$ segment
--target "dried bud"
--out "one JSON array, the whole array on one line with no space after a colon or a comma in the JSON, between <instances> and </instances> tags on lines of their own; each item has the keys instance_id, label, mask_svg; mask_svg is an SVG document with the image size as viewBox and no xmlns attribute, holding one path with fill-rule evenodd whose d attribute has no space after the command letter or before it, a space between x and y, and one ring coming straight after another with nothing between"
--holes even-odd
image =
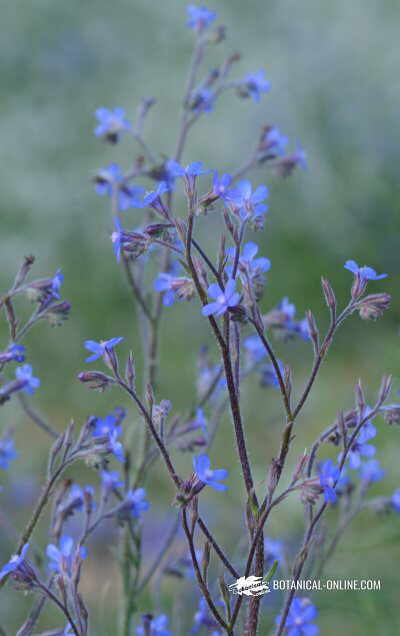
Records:
<instances>
[{"instance_id":1,"label":"dried bud","mask_svg":"<svg viewBox=\"0 0 400 636\"><path fill-rule=\"evenodd\" d=\"M357 304L356 308L359 312L360 317L365 320L375 320L382 316L383 312L388 308L391 301L391 295L384 293L378 294L373 294L366 297L359 303Z\"/></svg>"},{"instance_id":2,"label":"dried bud","mask_svg":"<svg viewBox=\"0 0 400 636\"><path fill-rule=\"evenodd\" d=\"M385 422L391 425L396 424L400 424L400 405L396 404L393 404L385 406L380 409L384 412L384 416Z\"/></svg>"},{"instance_id":3,"label":"dried bud","mask_svg":"<svg viewBox=\"0 0 400 636\"><path fill-rule=\"evenodd\" d=\"M69 316L71 308L71 304L67 301L63 301L63 302L52 305L49 306L44 315L49 322L53 326L57 326L61 325L63 321L67 320Z\"/></svg>"},{"instance_id":4,"label":"dried bud","mask_svg":"<svg viewBox=\"0 0 400 636\"><path fill-rule=\"evenodd\" d=\"M274 492L275 489L278 483L281 471L280 469L280 465L277 459L273 458L268 470L267 479L267 488L270 493Z\"/></svg>"},{"instance_id":5,"label":"dried bud","mask_svg":"<svg viewBox=\"0 0 400 636\"><path fill-rule=\"evenodd\" d=\"M308 323L308 329L310 337L314 344L316 352L319 348L319 333L315 318L311 310L307 310L306 315L307 325Z\"/></svg>"},{"instance_id":6,"label":"dried bud","mask_svg":"<svg viewBox=\"0 0 400 636\"><path fill-rule=\"evenodd\" d=\"M334 292L330 283L327 279L322 278L321 281L323 291L324 295L327 305L330 309L335 309L336 307L336 300Z\"/></svg>"},{"instance_id":7,"label":"dried bud","mask_svg":"<svg viewBox=\"0 0 400 636\"><path fill-rule=\"evenodd\" d=\"M300 497L302 502L306 503L315 504L318 498L323 491L318 478L311 478L304 481L300 486Z\"/></svg>"},{"instance_id":8,"label":"dried bud","mask_svg":"<svg viewBox=\"0 0 400 636\"><path fill-rule=\"evenodd\" d=\"M355 387L355 401L357 406L360 413L363 413L366 403L365 397L362 385L361 379L359 379Z\"/></svg>"},{"instance_id":9,"label":"dried bud","mask_svg":"<svg viewBox=\"0 0 400 636\"><path fill-rule=\"evenodd\" d=\"M78 374L77 378L80 382L85 383L89 383L89 388L96 390L103 391L116 381L111 377L101 372L93 371L94 372L86 371Z\"/></svg>"},{"instance_id":10,"label":"dried bud","mask_svg":"<svg viewBox=\"0 0 400 636\"><path fill-rule=\"evenodd\" d=\"M359 272L356 272L354 276L354 280L351 291L351 296L353 300L357 300L364 292L367 286L367 279L362 276L361 276Z\"/></svg>"},{"instance_id":11,"label":"dried bud","mask_svg":"<svg viewBox=\"0 0 400 636\"><path fill-rule=\"evenodd\" d=\"M308 456L307 451L306 449L303 454L299 459L296 465L294 472L293 471L292 482L294 483L298 481L302 475L306 465L309 458L309 454Z\"/></svg>"},{"instance_id":12,"label":"dried bud","mask_svg":"<svg viewBox=\"0 0 400 636\"><path fill-rule=\"evenodd\" d=\"M202 572L203 578L206 582L207 578L207 573L210 561L210 542L206 541L204 545L204 548L202 558Z\"/></svg>"},{"instance_id":13,"label":"dried bud","mask_svg":"<svg viewBox=\"0 0 400 636\"><path fill-rule=\"evenodd\" d=\"M392 382L392 376L388 375L390 376L383 376L382 378L378 396L378 403L381 404L386 400L391 390Z\"/></svg>"},{"instance_id":14,"label":"dried bud","mask_svg":"<svg viewBox=\"0 0 400 636\"><path fill-rule=\"evenodd\" d=\"M135 390L135 381L136 375L134 359L132 351L130 351L128 357L126 365L125 376L128 385L131 390Z\"/></svg>"}]
</instances>

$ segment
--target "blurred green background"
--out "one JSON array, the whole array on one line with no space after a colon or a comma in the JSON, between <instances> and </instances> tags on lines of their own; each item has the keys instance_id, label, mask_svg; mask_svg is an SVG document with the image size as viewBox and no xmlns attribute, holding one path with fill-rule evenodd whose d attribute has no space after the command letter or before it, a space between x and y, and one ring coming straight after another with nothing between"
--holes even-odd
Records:
<instances>
[{"instance_id":1,"label":"blurred green background","mask_svg":"<svg viewBox=\"0 0 400 636\"><path fill-rule=\"evenodd\" d=\"M205 69L236 50L244 54L233 75L238 76L264 67L273 89L258 106L225 94L211 114L202 118L189 139L184 161L199 160L224 172L234 170L248 156L263 124L277 124L294 145L298 138L308 153L309 170L282 181L265 168L254 170L251 180L270 186L270 209L264 232L254 237L273 263L262 305L266 311L287 294L301 313L310 306L323 327L327 320L320 289L320 275L329 277L342 304L348 297L351 275L342 268L347 257L390 274L388 281L371 284L371 291L387 291L394 296L390 311L376 324L353 317L341 331L300 422L291 457L292 463L342 408L351 408L354 382L362 376L370 403L374 400L382 373L393 373L396 391L400 383L398 340L399 212L400 196L398 182L400 123L399 44L400 5L394 1L278 2L215 0L212 6L228 29L228 39L210 52ZM185 2L133 0L63 2L38 1L10 3L2 8L0 127L1 289L6 290L24 254L36 254L35 278L45 276L62 266L65 276L64 294L73 304L71 319L61 328L37 327L26 341L30 359L43 384L34 401L60 431L73 416L79 423L90 413L102 415L122 401L117 393L90 394L74 377L84 366L83 341L123 335L136 353L141 340L127 286L111 252L109 201L96 197L90 180L96 170L115 160L127 168L139 150L127 139L114 149L93 137L95 107L124 106L132 119L141 96L154 96L158 102L147 118L146 137L152 147L169 156L175 145L181 98L194 35L185 28ZM313 597L319 607L321 634L390 635L400 633L396 562L400 556L400 517L378 518L365 511L339 546L338 555L325 572L329 577L382 579L381 592L322 593ZM172 399L174 413L182 412L193 401L197 351L202 343L214 344L197 305L168 308L164 322L158 397ZM43 478L47 440L9 404L2 409L2 426L16 425L20 457L6 476L2 473L1 511L19 531L28 517L33 495ZM230 421L225 418L211 455L230 470L229 493L223 499L215 492L205 492L203 504L213 529L230 553L245 535L242 510L243 492L235 456ZM279 396L273 391L261 391L254 383L243 390L245 422L256 482L265 478L265 466L276 451L281 428ZM91 608L102 606L93 616L92 634L113 634L119 594L111 559L97 566L94 553L84 578L84 594ZM173 634L188 634L196 602L182 583L166 583L151 597L144 597L141 611L168 611L173 617ZM399 485L398 460L399 431L379 423L378 457L387 471L385 480L372 488L371 495L390 494ZM170 506L172 492L161 465L147 484L153 506L144 525L150 534L174 514ZM302 505L294 499L287 501L267 531L273 538L287 535L294 551L302 528ZM305 343L277 344L279 358L293 366L296 388L300 390L312 360ZM0 597L1 621L13 635L31 601L9 590ZM275 597L263 606L261 634L266 634L280 604ZM1 527L2 557L10 553L15 542L3 519ZM140 225L141 211L132 209L125 214L128 228ZM187 454L177 460L182 471L190 473L191 457ZM45 532L36 539L42 547L46 541ZM80 480L93 479L92 473L84 473ZM3 341L7 338L4 324L0 326Z\"/></svg>"}]
</instances>

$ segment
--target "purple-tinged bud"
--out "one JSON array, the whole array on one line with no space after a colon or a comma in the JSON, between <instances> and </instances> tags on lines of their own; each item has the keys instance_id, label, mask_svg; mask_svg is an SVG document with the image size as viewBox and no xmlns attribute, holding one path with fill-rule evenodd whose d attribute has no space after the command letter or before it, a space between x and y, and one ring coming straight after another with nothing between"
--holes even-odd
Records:
<instances>
[{"instance_id":1,"label":"purple-tinged bud","mask_svg":"<svg viewBox=\"0 0 400 636\"><path fill-rule=\"evenodd\" d=\"M323 489L320 484L319 478L312 478L304 480L300 486L300 498L303 503L315 504L319 497L322 493Z\"/></svg>"},{"instance_id":2,"label":"purple-tinged bud","mask_svg":"<svg viewBox=\"0 0 400 636\"><path fill-rule=\"evenodd\" d=\"M330 309L335 309L336 307L336 300L334 292L330 283L327 279L321 278L321 282L324 295L327 305Z\"/></svg>"},{"instance_id":3,"label":"purple-tinged bud","mask_svg":"<svg viewBox=\"0 0 400 636\"><path fill-rule=\"evenodd\" d=\"M278 176L285 178L291 175L295 169L299 166L304 170L307 168L307 158L306 154L302 148L298 147L296 151L284 157L277 161L275 165L275 170Z\"/></svg>"},{"instance_id":4,"label":"purple-tinged bud","mask_svg":"<svg viewBox=\"0 0 400 636\"><path fill-rule=\"evenodd\" d=\"M115 383L115 379L101 372L93 371L94 372L86 371L78 374L77 378L80 382L89 384L89 388L96 390L103 391L110 386Z\"/></svg>"},{"instance_id":5,"label":"purple-tinged bud","mask_svg":"<svg viewBox=\"0 0 400 636\"><path fill-rule=\"evenodd\" d=\"M22 265L17 275L13 285L13 289L17 289L25 280L33 264L34 264L35 258L33 255L28 255L30 256L25 257Z\"/></svg>"},{"instance_id":6,"label":"purple-tinged bud","mask_svg":"<svg viewBox=\"0 0 400 636\"><path fill-rule=\"evenodd\" d=\"M360 413L362 414L365 408L366 404L366 402L363 388L361 379L359 379L355 387L355 398L356 404Z\"/></svg>"},{"instance_id":7,"label":"purple-tinged bud","mask_svg":"<svg viewBox=\"0 0 400 636\"><path fill-rule=\"evenodd\" d=\"M391 301L391 295L384 293L378 294L373 294L366 297L361 301L357 304L356 308L359 312L360 317L365 320L375 320L381 317L384 311L388 308Z\"/></svg>"},{"instance_id":8,"label":"purple-tinged bud","mask_svg":"<svg viewBox=\"0 0 400 636\"><path fill-rule=\"evenodd\" d=\"M308 328L308 332L311 339L314 345L315 351L318 352L319 348L319 331L316 322L315 318L311 310L306 310L306 317Z\"/></svg>"},{"instance_id":9,"label":"purple-tinged bud","mask_svg":"<svg viewBox=\"0 0 400 636\"><path fill-rule=\"evenodd\" d=\"M351 296L353 300L357 300L364 292L366 288L368 283L368 279L360 275L357 271L354 276L354 281L351 290Z\"/></svg>"},{"instance_id":10,"label":"purple-tinged bud","mask_svg":"<svg viewBox=\"0 0 400 636\"><path fill-rule=\"evenodd\" d=\"M210 561L210 559L211 545L209 541L205 541L204 548L202 556L202 560L201 564L203 577L204 580L207 580L207 573ZM197 497L196 500L197 502Z\"/></svg>"},{"instance_id":11,"label":"purple-tinged bud","mask_svg":"<svg viewBox=\"0 0 400 636\"><path fill-rule=\"evenodd\" d=\"M400 424L400 404L392 404L380 408L384 412L384 416L385 422L391 425L396 424Z\"/></svg>"},{"instance_id":12,"label":"purple-tinged bud","mask_svg":"<svg viewBox=\"0 0 400 636\"><path fill-rule=\"evenodd\" d=\"M62 322L68 319L71 309L71 304L67 301L63 301L63 302L49 306L44 315L51 325L52 326L58 326L62 324Z\"/></svg>"},{"instance_id":13,"label":"purple-tinged bud","mask_svg":"<svg viewBox=\"0 0 400 636\"><path fill-rule=\"evenodd\" d=\"M16 330L18 322L15 314L13 305L10 299L11 298L6 298L4 301L7 319L10 327L10 330L12 339L16 338Z\"/></svg>"},{"instance_id":14,"label":"purple-tinged bud","mask_svg":"<svg viewBox=\"0 0 400 636\"><path fill-rule=\"evenodd\" d=\"M242 305L236 305L238 306L229 307L228 310L231 318L234 322L238 322L242 324L246 324L248 322L248 318L246 310Z\"/></svg>"},{"instance_id":15,"label":"purple-tinged bud","mask_svg":"<svg viewBox=\"0 0 400 636\"><path fill-rule=\"evenodd\" d=\"M298 481L302 476L304 472L304 470L308 461L309 457L306 450L305 450L303 454L299 459L295 467L292 478L292 483L294 483Z\"/></svg>"},{"instance_id":16,"label":"purple-tinged bud","mask_svg":"<svg viewBox=\"0 0 400 636\"><path fill-rule=\"evenodd\" d=\"M278 483L281 472L279 461L277 459L273 458L269 467L267 477L267 488L270 493L273 493Z\"/></svg>"},{"instance_id":17,"label":"purple-tinged bud","mask_svg":"<svg viewBox=\"0 0 400 636\"><path fill-rule=\"evenodd\" d=\"M131 390L135 390L135 385L136 373L134 359L132 351L130 351L128 357L126 365L125 376L128 385Z\"/></svg>"},{"instance_id":18,"label":"purple-tinged bud","mask_svg":"<svg viewBox=\"0 0 400 636\"><path fill-rule=\"evenodd\" d=\"M387 377L385 374L382 378L378 396L378 403L381 404L385 401L390 393L392 385L392 377L393 376L389 375Z\"/></svg>"}]
</instances>

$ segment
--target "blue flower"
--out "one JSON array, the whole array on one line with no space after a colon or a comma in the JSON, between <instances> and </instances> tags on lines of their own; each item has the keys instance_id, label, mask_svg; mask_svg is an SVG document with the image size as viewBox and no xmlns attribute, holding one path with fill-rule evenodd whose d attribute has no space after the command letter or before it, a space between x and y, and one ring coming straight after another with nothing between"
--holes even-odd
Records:
<instances>
[{"instance_id":1,"label":"blue flower","mask_svg":"<svg viewBox=\"0 0 400 636\"><path fill-rule=\"evenodd\" d=\"M232 177L228 174L223 174L220 178L217 171L215 171L213 177L213 183L212 194L219 198L224 199L226 198L229 191L228 189L232 181Z\"/></svg>"},{"instance_id":2,"label":"blue flower","mask_svg":"<svg viewBox=\"0 0 400 636\"><path fill-rule=\"evenodd\" d=\"M196 413L196 415L193 421L192 420L192 425L194 429L201 428L205 438L209 437L208 436L208 432L207 427L208 424L202 408L197 408Z\"/></svg>"},{"instance_id":3,"label":"blue flower","mask_svg":"<svg viewBox=\"0 0 400 636\"><path fill-rule=\"evenodd\" d=\"M227 194L227 199L235 211L239 214L242 219L249 219L253 221L262 220L265 214L268 210L268 206L263 202L268 196L268 188L264 185L260 185L253 193L251 182L249 181L240 181L234 189L230 190Z\"/></svg>"},{"instance_id":4,"label":"blue flower","mask_svg":"<svg viewBox=\"0 0 400 636\"><path fill-rule=\"evenodd\" d=\"M94 179L96 192L101 196L112 196L115 189L118 191L118 209L123 211L131 207L143 207L138 197L142 195L144 191L144 188L140 186L128 186L118 164L112 163L105 169L100 170Z\"/></svg>"},{"instance_id":5,"label":"blue flower","mask_svg":"<svg viewBox=\"0 0 400 636\"><path fill-rule=\"evenodd\" d=\"M10 464L13 460L17 458L18 455L15 449L14 444L14 439L10 436L6 436L0 440L0 468L5 469L3 470L8 470Z\"/></svg>"},{"instance_id":6,"label":"blue flower","mask_svg":"<svg viewBox=\"0 0 400 636\"><path fill-rule=\"evenodd\" d=\"M120 478L119 472L103 470L100 473L102 486L105 491L110 491L122 487L124 483Z\"/></svg>"},{"instance_id":7,"label":"blue flower","mask_svg":"<svg viewBox=\"0 0 400 636\"><path fill-rule=\"evenodd\" d=\"M69 490L68 495L62 503L62 508L63 514L66 517L72 516L76 510L81 510L84 504L85 496L89 496L92 500L94 496L95 492L93 487L89 485L81 488L78 484L74 483Z\"/></svg>"},{"instance_id":8,"label":"blue flower","mask_svg":"<svg viewBox=\"0 0 400 636\"><path fill-rule=\"evenodd\" d=\"M146 625L146 630L145 632L144 627L140 626L136 627L136 636L171 636L171 632L168 628L168 617L164 614L162 614L156 618L151 618L148 625Z\"/></svg>"},{"instance_id":9,"label":"blue flower","mask_svg":"<svg viewBox=\"0 0 400 636\"><path fill-rule=\"evenodd\" d=\"M59 299L61 298L60 293L60 289L62 284L64 280L64 276L60 268L56 272L56 273L51 282L52 292L52 296L55 298Z\"/></svg>"},{"instance_id":10,"label":"blue flower","mask_svg":"<svg viewBox=\"0 0 400 636\"><path fill-rule=\"evenodd\" d=\"M317 611L315 607L308 598L299 598L295 597L291 605L285 624L288 636L316 636L319 632L319 627L311 622L317 617ZM276 617L276 624L279 625L281 620L281 615Z\"/></svg>"},{"instance_id":11,"label":"blue flower","mask_svg":"<svg viewBox=\"0 0 400 636\"><path fill-rule=\"evenodd\" d=\"M167 171L168 177L169 175L170 182L164 181L160 181L156 189L152 191L147 192L144 197L142 201L138 200L134 203L135 207L151 207L163 216L168 218L168 211L165 206L162 199L162 195L171 190L173 183L174 177L171 173Z\"/></svg>"},{"instance_id":12,"label":"blue flower","mask_svg":"<svg viewBox=\"0 0 400 636\"><path fill-rule=\"evenodd\" d=\"M337 495L335 491L335 482L339 479L340 471L338 466L330 459L324 461L319 464L318 469L320 484L323 489L324 497L327 504L331 503L331 504L335 503L337 499Z\"/></svg>"},{"instance_id":13,"label":"blue flower","mask_svg":"<svg viewBox=\"0 0 400 636\"><path fill-rule=\"evenodd\" d=\"M123 242L123 232L120 220L117 216L114 220L115 231L112 233L111 238L114 247L114 251L116 255L117 262L120 263L121 249Z\"/></svg>"},{"instance_id":14,"label":"blue flower","mask_svg":"<svg viewBox=\"0 0 400 636\"><path fill-rule=\"evenodd\" d=\"M276 373L275 368L272 363L271 364L267 364L262 368L261 373L261 386L265 387L270 386L275 388L279 388L280 386L278 377ZM283 363L279 360L277 360L278 364L282 377L284 376L285 369Z\"/></svg>"},{"instance_id":15,"label":"blue flower","mask_svg":"<svg viewBox=\"0 0 400 636\"><path fill-rule=\"evenodd\" d=\"M173 284L176 278L176 277L170 274L166 273L160 273L154 281L153 286L156 292L163 293L163 304L166 306L170 306L175 303L176 297L176 293L173 287Z\"/></svg>"},{"instance_id":16,"label":"blue flower","mask_svg":"<svg viewBox=\"0 0 400 636\"><path fill-rule=\"evenodd\" d=\"M361 464L361 457L372 458L375 454L376 450L374 446L367 443L368 441L376 436L376 428L369 420L361 429L356 439L353 443L347 455L349 466L352 470L356 470L360 468ZM338 458L340 462L343 454L341 453Z\"/></svg>"},{"instance_id":17,"label":"blue flower","mask_svg":"<svg viewBox=\"0 0 400 636\"><path fill-rule=\"evenodd\" d=\"M0 364L3 364L7 362L13 361L20 362L18 363L24 362L25 358L25 350L26 352L25 346L17 344L11 344L5 352L0 353Z\"/></svg>"},{"instance_id":18,"label":"blue flower","mask_svg":"<svg viewBox=\"0 0 400 636\"><path fill-rule=\"evenodd\" d=\"M211 616L209 608L207 602L203 596L199 601L198 608L194 616L194 623L191 632L197 632L203 627L207 628L208 630L219 626L215 619Z\"/></svg>"},{"instance_id":19,"label":"blue flower","mask_svg":"<svg viewBox=\"0 0 400 636\"><path fill-rule=\"evenodd\" d=\"M391 503L393 507L397 513L400 513L400 489L397 489L394 493L391 498Z\"/></svg>"},{"instance_id":20,"label":"blue flower","mask_svg":"<svg viewBox=\"0 0 400 636\"><path fill-rule=\"evenodd\" d=\"M91 362L103 357L103 359L107 351L111 351L115 346L121 342L125 338L119 337L113 338L107 341L102 341L98 342L90 340L85 341L84 345L87 350L92 352L92 355L85 359L86 362Z\"/></svg>"},{"instance_id":21,"label":"blue flower","mask_svg":"<svg viewBox=\"0 0 400 636\"><path fill-rule=\"evenodd\" d=\"M215 489L219 491L223 491L227 490L227 486L218 482L228 477L228 471L224 469L217 469L213 470L210 468L211 464L210 458L204 454L193 457L193 464L195 473L199 480Z\"/></svg>"},{"instance_id":22,"label":"blue flower","mask_svg":"<svg viewBox=\"0 0 400 636\"><path fill-rule=\"evenodd\" d=\"M261 361L266 355L266 351L264 346L259 336L257 335L253 335L246 338L243 342L243 344L249 355L252 361L257 362Z\"/></svg>"},{"instance_id":23,"label":"blue flower","mask_svg":"<svg viewBox=\"0 0 400 636\"><path fill-rule=\"evenodd\" d=\"M246 75L244 85L245 83L245 89L248 95L253 99L254 103L259 103L261 98L262 93L266 93L269 92L271 85L269 81L265 79L265 70L261 70L256 73L250 73Z\"/></svg>"},{"instance_id":24,"label":"blue flower","mask_svg":"<svg viewBox=\"0 0 400 636\"><path fill-rule=\"evenodd\" d=\"M146 511L150 505L146 499L146 492L144 488L139 488L135 490L130 490L126 495L119 512L121 518L126 518L128 515L136 519L140 518L142 512Z\"/></svg>"},{"instance_id":25,"label":"blue flower","mask_svg":"<svg viewBox=\"0 0 400 636\"><path fill-rule=\"evenodd\" d=\"M198 176L209 173L209 170L204 168L202 162L193 162L184 168L180 164L173 160L169 160L166 164L166 169L168 173L172 179L179 177L183 178L185 182L187 190L191 193L193 192L196 180Z\"/></svg>"},{"instance_id":26,"label":"blue flower","mask_svg":"<svg viewBox=\"0 0 400 636\"><path fill-rule=\"evenodd\" d=\"M118 107L112 110L102 107L95 110L95 115L100 124L95 129L94 134L99 137L103 137L112 143L116 143L118 140L119 133L124 130L131 130L131 124L125 117L125 110Z\"/></svg>"},{"instance_id":27,"label":"blue flower","mask_svg":"<svg viewBox=\"0 0 400 636\"><path fill-rule=\"evenodd\" d=\"M20 554L16 554L12 555L9 561L4 565L0 571L0 581L7 575L19 569L23 563L26 554L29 548L29 543L26 543L23 547Z\"/></svg>"},{"instance_id":28,"label":"blue flower","mask_svg":"<svg viewBox=\"0 0 400 636\"><path fill-rule=\"evenodd\" d=\"M378 481L383 478L385 473L377 460L370 460L370 461L362 463L359 470L359 474L362 481L367 485L372 483Z\"/></svg>"},{"instance_id":29,"label":"blue flower","mask_svg":"<svg viewBox=\"0 0 400 636\"><path fill-rule=\"evenodd\" d=\"M69 536L65 535L60 538L59 547L58 547L53 544L49 544L45 550L49 560L49 568L68 578L72 576L73 567L76 561L80 559L83 560L87 557L87 551L85 547L80 547L78 552L74 544L74 539Z\"/></svg>"},{"instance_id":30,"label":"blue flower","mask_svg":"<svg viewBox=\"0 0 400 636\"><path fill-rule=\"evenodd\" d=\"M206 88L202 88L197 91L194 96L191 106L191 110L197 113L204 112L209 112L213 110L214 102L214 96L213 92Z\"/></svg>"},{"instance_id":31,"label":"blue flower","mask_svg":"<svg viewBox=\"0 0 400 636\"><path fill-rule=\"evenodd\" d=\"M282 333L283 337L290 337L298 335L305 340L309 340L310 339L308 322L306 318L300 321L295 321L296 309L294 304L289 301L287 297L284 297L277 307L267 314L265 318L267 326L268 326Z\"/></svg>"},{"instance_id":32,"label":"blue flower","mask_svg":"<svg viewBox=\"0 0 400 636\"><path fill-rule=\"evenodd\" d=\"M192 4L187 6L187 14L188 18L187 23L188 28L201 32L207 28L214 21L216 17L216 13L210 10L203 6L199 7Z\"/></svg>"},{"instance_id":33,"label":"blue flower","mask_svg":"<svg viewBox=\"0 0 400 636\"><path fill-rule=\"evenodd\" d=\"M40 385L40 380L32 375L33 373L32 366L28 364L16 368L15 373L17 380L22 384L21 389L28 394L33 394Z\"/></svg>"},{"instance_id":34,"label":"blue flower","mask_svg":"<svg viewBox=\"0 0 400 636\"><path fill-rule=\"evenodd\" d=\"M298 166L304 170L308 169L307 168L307 156L305 152L301 146L298 143L295 151L283 157L276 162L275 167L277 174L282 177L288 177Z\"/></svg>"},{"instance_id":35,"label":"blue flower","mask_svg":"<svg viewBox=\"0 0 400 636\"><path fill-rule=\"evenodd\" d=\"M275 156L284 156L285 148L288 142L288 138L280 133L279 129L275 126L270 126L266 128L266 129L261 141L260 150L265 153L270 157Z\"/></svg>"},{"instance_id":36,"label":"blue flower","mask_svg":"<svg viewBox=\"0 0 400 636\"><path fill-rule=\"evenodd\" d=\"M192 280L186 277L178 277L170 273L165 273L163 272L158 275L153 284L154 289L159 293L163 293L163 303L165 306L169 306L173 305L176 299L180 301L189 300L194 296L194 285Z\"/></svg>"},{"instance_id":37,"label":"blue flower","mask_svg":"<svg viewBox=\"0 0 400 636\"><path fill-rule=\"evenodd\" d=\"M230 308L235 306L239 303L240 297L239 293L236 290L236 283L234 279L229 279L225 286L225 290L222 290L220 286L216 283L210 285L207 291L208 295L216 301L203 306L202 311L203 316L209 316L213 314L219 316L225 313Z\"/></svg>"},{"instance_id":38,"label":"blue flower","mask_svg":"<svg viewBox=\"0 0 400 636\"><path fill-rule=\"evenodd\" d=\"M111 413L104 418L95 418L95 420L92 433L93 437L104 437L109 435L115 432L121 436L122 432L121 420L116 418L115 414Z\"/></svg>"},{"instance_id":39,"label":"blue flower","mask_svg":"<svg viewBox=\"0 0 400 636\"><path fill-rule=\"evenodd\" d=\"M359 267L354 260L347 260L344 266L347 270L351 271L354 274L358 274L362 279L367 280L377 280L382 279L387 277L386 273L378 275L374 269L368 266Z\"/></svg>"},{"instance_id":40,"label":"blue flower","mask_svg":"<svg viewBox=\"0 0 400 636\"><path fill-rule=\"evenodd\" d=\"M282 541L278 540L274 540L266 537L264 541L264 547L265 559L267 566L271 566L277 560L279 565L283 564L285 560L284 555L284 545Z\"/></svg>"},{"instance_id":41,"label":"blue flower","mask_svg":"<svg viewBox=\"0 0 400 636\"><path fill-rule=\"evenodd\" d=\"M239 268L242 272L246 272L249 278L252 279L259 276L263 273L266 273L271 268L271 261L265 257L255 258L259 248L257 244L253 242L249 242L244 245L241 256L239 258ZM233 262L235 255L235 248L228 248L227 251L229 257ZM228 266L226 269L231 276L232 274L232 266Z\"/></svg>"},{"instance_id":42,"label":"blue flower","mask_svg":"<svg viewBox=\"0 0 400 636\"><path fill-rule=\"evenodd\" d=\"M123 463L125 462L125 457L124 448L122 443L118 441L118 437L119 433L115 430L109 434L108 442L109 444L109 449L120 462Z\"/></svg>"}]
</instances>

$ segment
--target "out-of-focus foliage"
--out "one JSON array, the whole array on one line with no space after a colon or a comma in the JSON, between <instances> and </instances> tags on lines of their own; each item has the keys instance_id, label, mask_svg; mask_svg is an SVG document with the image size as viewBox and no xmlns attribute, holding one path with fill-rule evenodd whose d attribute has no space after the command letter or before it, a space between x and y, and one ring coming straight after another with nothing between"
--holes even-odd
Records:
<instances>
[{"instance_id":1,"label":"out-of-focus foliage","mask_svg":"<svg viewBox=\"0 0 400 636\"><path fill-rule=\"evenodd\" d=\"M250 177L271 187L270 209L261 243L272 264L263 303L266 310L286 294L303 310L310 306L326 324L319 280L321 273L330 279L340 300L348 293L351 277L342 267L349 257L391 274L387 282L370 284L393 294L393 307L376 326L353 317L339 336L303 418L300 454L322 426L335 418L337 406L351 407L353 382L361 375L371 395L384 371L394 374L396 389L400 383L398 326L400 261L398 256L400 199L398 181L400 127L399 108L400 99L398 30L400 7L395 1L277 2L216 0L213 5L221 21L229 25L229 39L214 50L214 61L231 51L244 52L236 71L238 75L264 67L273 89L258 106L224 95L211 115L204 117L194 130L184 157L224 171L236 168L252 149L262 124L276 124L293 140L300 139L309 157L309 170L284 182L258 168ZM26 343L43 386L36 400L42 409L48 408L60 430L71 416L81 418L90 412L102 414L115 405L115 395L91 395L74 380L84 361L83 340L123 335L137 345L140 338L130 298L114 258L109 237L111 225L107 202L94 194L90 178L96 170L113 160L127 164L134 159L133 146L125 140L113 149L93 137L95 107L123 105L132 116L142 95L153 96L159 101L150 114L146 130L149 143L168 155L174 147L178 118L177 105L191 54L192 34L185 29L185 3L177 1L125 0L63 3L39 0L33 3L10 3L2 9L0 127L1 289L5 288L25 253L35 253L39 276L62 266L65 276L65 295L73 304L72 317L61 329L38 328ZM328 574L332 578L382 578L383 591L372 593L322 593L314 598L321 611L321 632L327 636L342 630L355 636L398 633L397 586L393 563L400 557L400 518L378 519L366 511L346 537ZM164 321L159 397L171 399L176 410L183 410L194 383L196 348L210 337L197 307L176 306L166 312L172 320ZM264 479L263 469L274 453L278 437L280 407L275 393L250 386L245 403L246 427L257 480ZM14 518L17 527L28 517L32 473L40 483L45 442L35 432L30 445L22 428L31 426L5 406L3 413L19 425L20 458L10 474L20 479L20 509ZM387 479L375 487L375 493L393 491L397 484L399 429L388 430L382 423L377 443L379 458L387 469ZM89 599L109 598L110 611L94 620L93 634L112 633L113 598L106 581L111 573L98 571L88 562L86 589ZM230 489L224 519L215 517L217 535L232 549L241 535L224 536L224 528L235 526L235 484L239 484L232 453ZM285 505L269 531L276 537L289 528L294 541L301 524L301 507L295 500ZM279 357L292 364L300 388L311 359L303 344L279 345ZM149 487L155 502L165 496L161 467ZM215 442L225 450L233 440L228 419ZM133 228L140 223L140 209L125 213ZM161 587L172 611L172 585ZM16 598L8 592L0 602L0 611ZM14 544L5 532L0 536L7 552ZM185 456L181 463L190 472L190 458ZM19 607L14 606L16 626L21 616ZM3 492L1 509L11 501ZM262 614L268 616L269 599Z\"/></svg>"}]
</instances>

